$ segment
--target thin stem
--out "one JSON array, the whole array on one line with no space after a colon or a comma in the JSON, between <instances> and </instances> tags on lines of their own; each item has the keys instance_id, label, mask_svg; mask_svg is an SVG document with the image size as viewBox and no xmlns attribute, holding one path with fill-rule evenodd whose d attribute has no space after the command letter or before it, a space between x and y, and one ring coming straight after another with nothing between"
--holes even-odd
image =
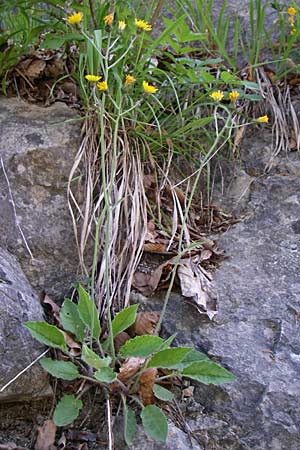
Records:
<instances>
[{"instance_id":1,"label":"thin stem","mask_svg":"<svg viewBox=\"0 0 300 450\"><path fill-rule=\"evenodd\" d=\"M97 29L98 27L97 21L95 15L93 0L89 0L89 4L92 20L95 28Z\"/></svg>"}]
</instances>

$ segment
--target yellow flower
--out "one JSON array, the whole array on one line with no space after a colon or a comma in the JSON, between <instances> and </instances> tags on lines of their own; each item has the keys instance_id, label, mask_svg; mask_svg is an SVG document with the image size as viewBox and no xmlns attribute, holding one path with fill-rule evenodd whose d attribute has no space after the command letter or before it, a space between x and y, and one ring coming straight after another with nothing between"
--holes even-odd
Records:
<instances>
[{"instance_id":1,"label":"yellow flower","mask_svg":"<svg viewBox=\"0 0 300 450\"><path fill-rule=\"evenodd\" d=\"M143 88L145 92L145 93L150 94L155 94L158 90L159 89L151 85L149 85L149 83L145 81L143 81Z\"/></svg>"},{"instance_id":2,"label":"yellow flower","mask_svg":"<svg viewBox=\"0 0 300 450\"><path fill-rule=\"evenodd\" d=\"M257 122L262 123L267 123L269 122L269 118L266 114L265 116L258 117L256 120Z\"/></svg>"},{"instance_id":3,"label":"yellow flower","mask_svg":"<svg viewBox=\"0 0 300 450\"><path fill-rule=\"evenodd\" d=\"M102 81L102 82L97 83L97 86L100 91L104 91L108 90L108 85L106 81Z\"/></svg>"},{"instance_id":4,"label":"yellow flower","mask_svg":"<svg viewBox=\"0 0 300 450\"><path fill-rule=\"evenodd\" d=\"M294 21L294 17L293 16L289 16L288 19L289 24L293 27L295 23Z\"/></svg>"},{"instance_id":5,"label":"yellow flower","mask_svg":"<svg viewBox=\"0 0 300 450\"><path fill-rule=\"evenodd\" d=\"M145 31L151 31L152 29L152 25L147 22L143 20L137 19L136 17L135 21L135 25L139 28Z\"/></svg>"},{"instance_id":6,"label":"yellow flower","mask_svg":"<svg viewBox=\"0 0 300 450\"><path fill-rule=\"evenodd\" d=\"M210 97L215 101L221 101L223 98L224 94L219 90L217 91L215 91L210 94Z\"/></svg>"},{"instance_id":7,"label":"yellow flower","mask_svg":"<svg viewBox=\"0 0 300 450\"><path fill-rule=\"evenodd\" d=\"M237 100L239 96L240 95L238 91L234 90L235 91L230 92L229 95L230 100L235 103Z\"/></svg>"},{"instance_id":8,"label":"yellow flower","mask_svg":"<svg viewBox=\"0 0 300 450\"><path fill-rule=\"evenodd\" d=\"M118 23L118 27L119 31L123 31L125 29L126 25L125 21L121 20L119 20Z\"/></svg>"},{"instance_id":9,"label":"yellow flower","mask_svg":"<svg viewBox=\"0 0 300 450\"><path fill-rule=\"evenodd\" d=\"M135 82L136 80L137 79L133 76L129 74L127 74L125 78L125 85L127 86Z\"/></svg>"},{"instance_id":10,"label":"yellow flower","mask_svg":"<svg viewBox=\"0 0 300 450\"><path fill-rule=\"evenodd\" d=\"M85 77L87 81L92 82L97 82L103 77L95 75L87 74Z\"/></svg>"},{"instance_id":11,"label":"yellow flower","mask_svg":"<svg viewBox=\"0 0 300 450\"><path fill-rule=\"evenodd\" d=\"M288 14L294 16L296 13L296 11L294 7L289 7L287 10Z\"/></svg>"},{"instance_id":12,"label":"yellow flower","mask_svg":"<svg viewBox=\"0 0 300 450\"><path fill-rule=\"evenodd\" d=\"M293 35L296 33L296 28L293 28L290 30L290 34Z\"/></svg>"},{"instance_id":13,"label":"yellow flower","mask_svg":"<svg viewBox=\"0 0 300 450\"><path fill-rule=\"evenodd\" d=\"M105 24L109 26L110 25L112 24L114 17L112 13L111 13L107 15L106 15L103 20L104 20Z\"/></svg>"},{"instance_id":14,"label":"yellow flower","mask_svg":"<svg viewBox=\"0 0 300 450\"><path fill-rule=\"evenodd\" d=\"M76 12L78 13L75 13L67 17L67 22L71 24L79 24L81 22L83 15L81 12Z\"/></svg>"}]
</instances>

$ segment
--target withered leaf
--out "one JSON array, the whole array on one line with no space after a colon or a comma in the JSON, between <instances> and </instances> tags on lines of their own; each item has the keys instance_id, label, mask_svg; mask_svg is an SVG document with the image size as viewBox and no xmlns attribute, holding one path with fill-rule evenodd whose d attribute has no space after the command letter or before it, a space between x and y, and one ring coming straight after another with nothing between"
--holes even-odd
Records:
<instances>
[{"instance_id":1,"label":"withered leaf","mask_svg":"<svg viewBox=\"0 0 300 450\"><path fill-rule=\"evenodd\" d=\"M160 312L156 311L153 311L149 312L142 312L137 314L136 319L134 324L131 328L133 332L133 334L138 335L153 334L154 332L160 316Z\"/></svg>"},{"instance_id":2,"label":"withered leaf","mask_svg":"<svg viewBox=\"0 0 300 450\"><path fill-rule=\"evenodd\" d=\"M56 426L52 420L45 420L45 421L42 426L38 427L38 433L36 442L35 446L35 450L52 450L54 449L54 445L56 432L57 427Z\"/></svg>"},{"instance_id":3,"label":"withered leaf","mask_svg":"<svg viewBox=\"0 0 300 450\"><path fill-rule=\"evenodd\" d=\"M202 273L206 272L201 266L197 267L197 264L193 264L189 258L188 260L181 260L177 272L180 282L182 295L190 299L194 305L201 314L206 314L211 320L217 312L216 307L216 302L211 288L209 284L210 282L209 278Z\"/></svg>"},{"instance_id":4,"label":"withered leaf","mask_svg":"<svg viewBox=\"0 0 300 450\"><path fill-rule=\"evenodd\" d=\"M130 357L125 360L121 367L118 375L118 379L124 383L125 383L136 374L144 362L146 358L136 357Z\"/></svg>"},{"instance_id":5,"label":"withered leaf","mask_svg":"<svg viewBox=\"0 0 300 450\"><path fill-rule=\"evenodd\" d=\"M39 77L42 73L44 70L46 66L46 62L44 60L40 59L33 59L27 67L23 69L23 74L29 78L31 79L35 79Z\"/></svg>"},{"instance_id":6,"label":"withered leaf","mask_svg":"<svg viewBox=\"0 0 300 450\"><path fill-rule=\"evenodd\" d=\"M163 243L161 243L155 242L157 243L150 242L146 242L143 247L144 251L150 253L156 253L160 254L161 253L165 253L167 248L167 245Z\"/></svg>"},{"instance_id":7,"label":"withered leaf","mask_svg":"<svg viewBox=\"0 0 300 450\"><path fill-rule=\"evenodd\" d=\"M139 394L141 398L143 405L145 406L156 403L155 402L154 394L153 392L153 388L155 381L158 369L156 368L149 368L140 376L139 385Z\"/></svg>"}]
</instances>

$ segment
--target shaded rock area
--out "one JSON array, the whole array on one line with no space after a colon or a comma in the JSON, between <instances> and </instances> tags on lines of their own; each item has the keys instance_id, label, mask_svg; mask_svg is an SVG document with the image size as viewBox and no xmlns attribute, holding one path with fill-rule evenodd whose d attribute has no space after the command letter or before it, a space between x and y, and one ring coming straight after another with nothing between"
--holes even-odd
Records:
<instances>
[{"instance_id":1,"label":"shaded rock area","mask_svg":"<svg viewBox=\"0 0 300 450\"><path fill-rule=\"evenodd\" d=\"M38 291L44 290L55 298L63 298L73 282L77 279L78 259L71 218L67 204L66 191L68 178L80 141L81 120L78 115L62 103L57 103L47 109L12 98L4 98L0 98L0 153L6 174L0 165L0 246L16 256L31 285Z\"/></svg>"},{"instance_id":2,"label":"shaded rock area","mask_svg":"<svg viewBox=\"0 0 300 450\"><path fill-rule=\"evenodd\" d=\"M35 340L31 336L27 329L23 326L24 322L31 320L43 320L42 309L37 296L31 287L14 257L2 249L0 249L0 389L16 376L32 362L44 352L45 348ZM39 364L36 364L28 370L23 373L19 378L0 394L0 402L23 402L27 400L35 401L47 398L52 396L52 391L50 387L48 377Z\"/></svg>"},{"instance_id":3,"label":"shaded rock area","mask_svg":"<svg viewBox=\"0 0 300 450\"><path fill-rule=\"evenodd\" d=\"M164 324L164 332L169 335L177 332L177 344L194 345L233 372L237 376L237 381L219 387L196 384L193 398L185 404L185 417L199 443L208 450L300 450L300 415L299 411L300 391L300 330L299 325L300 303L300 283L299 279L300 253L300 163L298 152L278 155L269 174L264 173L264 166L270 156L271 134L266 133L263 137L252 135L244 141L240 167L242 177L247 177L249 186L245 203L246 213L243 220L218 238L219 245L226 250L228 257L216 272L214 282L219 298L219 313L212 322L198 315L195 309L186 303L180 294L172 294ZM147 299L136 294L135 299L140 298L146 309L157 309L162 306L163 294ZM238 182L238 171L235 176Z\"/></svg>"}]
</instances>

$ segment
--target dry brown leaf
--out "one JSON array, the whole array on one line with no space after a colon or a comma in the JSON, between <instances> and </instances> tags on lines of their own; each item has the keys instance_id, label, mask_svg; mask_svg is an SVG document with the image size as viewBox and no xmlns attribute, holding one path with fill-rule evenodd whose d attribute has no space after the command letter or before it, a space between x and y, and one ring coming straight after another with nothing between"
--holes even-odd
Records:
<instances>
[{"instance_id":1,"label":"dry brown leaf","mask_svg":"<svg viewBox=\"0 0 300 450\"><path fill-rule=\"evenodd\" d=\"M127 332L123 331L114 337L114 345L116 354L118 353L120 349L125 343L125 342L131 338L129 334Z\"/></svg>"},{"instance_id":2,"label":"dry brown leaf","mask_svg":"<svg viewBox=\"0 0 300 450\"><path fill-rule=\"evenodd\" d=\"M121 367L118 375L118 379L122 382L125 383L136 374L145 361L145 358L137 357L130 357L125 360Z\"/></svg>"},{"instance_id":3,"label":"dry brown leaf","mask_svg":"<svg viewBox=\"0 0 300 450\"><path fill-rule=\"evenodd\" d=\"M158 369L156 368L149 368L140 376L139 385L139 392L143 405L148 406L146 405L154 404L155 402L153 391L153 385L154 385Z\"/></svg>"},{"instance_id":4,"label":"dry brown leaf","mask_svg":"<svg viewBox=\"0 0 300 450\"><path fill-rule=\"evenodd\" d=\"M144 295L150 295L156 290L158 286L162 276L163 270L169 266L171 266L176 262L176 257L174 257L169 260L163 263L154 270L154 271L150 273L139 272L135 272L133 279L133 286L137 289Z\"/></svg>"},{"instance_id":5,"label":"dry brown leaf","mask_svg":"<svg viewBox=\"0 0 300 450\"><path fill-rule=\"evenodd\" d=\"M244 126L242 126L237 129L237 130L234 141L234 146L237 147L239 146L244 136L246 131L246 127Z\"/></svg>"},{"instance_id":6,"label":"dry brown leaf","mask_svg":"<svg viewBox=\"0 0 300 450\"><path fill-rule=\"evenodd\" d=\"M177 272L180 282L182 295L190 299L192 305L196 307L199 313L207 315L211 320L216 313L217 315L216 302L209 284L210 282L210 275L202 267L197 265L197 262L194 263L190 260L181 260Z\"/></svg>"},{"instance_id":7,"label":"dry brown leaf","mask_svg":"<svg viewBox=\"0 0 300 450\"><path fill-rule=\"evenodd\" d=\"M201 251L201 261L207 260L210 259L213 253L211 250L205 249Z\"/></svg>"},{"instance_id":8,"label":"dry brown leaf","mask_svg":"<svg viewBox=\"0 0 300 450\"><path fill-rule=\"evenodd\" d=\"M42 303L50 306L51 310L52 313L55 318L58 322L60 325L60 315L59 317L60 311L60 307L46 294L43 300L42 299Z\"/></svg>"},{"instance_id":9,"label":"dry brown leaf","mask_svg":"<svg viewBox=\"0 0 300 450\"><path fill-rule=\"evenodd\" d=\"M147 334L153 334L154 332L160 316L160 312L156 311L151 311L153 312L142 312L137 314L136 319L134 324L129 330L130 334L135 335L139 335L139 336Z\"/></svg>"},{"instance_id":10,"label":"dry brown leaf","mask_svg":"<svg viewBox=\"0 0 300 450\"><path fill-rule=\"evenodd\" d=\"M28 66L23 68L23 74L32 80L38 78L43 72L46 66L46 62L44 60L40 59L33 59L28 65Z\"/></svg>"},{"instance_id":11,"label":"dry brown leaf","mask_svg":"<svg viewBox=\"0 0 300 450\"><path fill-rule=\"evenodd\" d=\"M35 450L54 450L54 446L56 431L57 427L56 426L52 420L45 420L45 421L42 426L38 427L38 433L36 442L35 446Z\"/></svg>"},{"instance_id":12,"label":"dry brown leaf","mask_svg":"<svg viewBox=\"0 0 300 450\"><path fill-rule=\"evenodd\" d=\"M77 356L81 354L81 344L75 341L71 334L62 330L59 330L63 333L67 346L72 350L69 352L73 355L71 356Z\"/></svg>"},{"instance_id":13,"label":"dry brown leaf","mask_svg":"<svg viewBox=\"0 0 300 450\"><path fill-rule=\"evenodd\" d=\"M163 243L146 242L143 247L144 251L150 253L165 253L167 248L167 245Z\"/></svg>"}]
</instances>

